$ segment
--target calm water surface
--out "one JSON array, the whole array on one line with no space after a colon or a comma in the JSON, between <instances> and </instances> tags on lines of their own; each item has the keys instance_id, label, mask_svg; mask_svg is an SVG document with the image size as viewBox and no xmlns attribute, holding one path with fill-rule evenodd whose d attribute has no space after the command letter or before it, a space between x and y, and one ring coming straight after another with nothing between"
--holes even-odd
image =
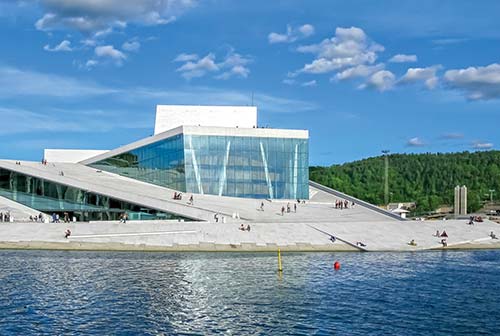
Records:
<instances>
[{"instance_id":1,"label":"calm water surface","mask_svg":"<svg viewBox=\"0 0 500 336\"><path fill-rule=\"evenodd\" d=\"M276 254L144 253L69 252L42 251L0 251L0 335L173 335L177 334L294 335L500 335L500 251L405 253L284 253L283 258L284 273L280 278L277 273ZM331 264L338 259L342 265L341 271L334 271Z\"/></svg>"}]
</instances>

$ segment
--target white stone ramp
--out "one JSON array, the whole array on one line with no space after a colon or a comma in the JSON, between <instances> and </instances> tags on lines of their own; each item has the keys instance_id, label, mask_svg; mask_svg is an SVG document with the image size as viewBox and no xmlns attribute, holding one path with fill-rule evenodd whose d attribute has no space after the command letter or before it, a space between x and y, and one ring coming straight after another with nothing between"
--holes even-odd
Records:
<instances>
[{"instance_id":1,"label":"white stone ramp","mask_svg":"<svg viewBox=\"0 0 500 336\"><path fill-rule=\"evenodd\" d=\"M30 162L22 161L20 166L13 161L0 160L0 167L70 186L93 192L136 204L180 215L191 219L207 221L214 221L214 214L218 213L225 217L226 222L235 222L248 221L264 223L294 223L347 222L366 222L395 220L361 205L342 210L333 208L337 197L316 189L315 195L322 195L322 199L318 201L312 200L305 203L296 204L296 200L262 200L194 194L194 205L188 204L190 193L185 193L182 201L172 199L175 190L147 183L115 174L102 171L79 164L69 163L50 163L43 165L38 162ZM292 210L290 213L281 214L281 208L290 205ZM264 211L259 210L261 202L264 202ZM237 213L241 219L231 217ZM297 212L294 211L294 205L297 205Z\"/></svg>"},{"instance_id":2,"label":"white stone ramp","mask_svg":"<svg viewBox=\"0 0 500 336\"><path fill-rule=\"evenodd\" d=\"M30 216L38 216L40 213L40 211L28 207L16 202L4 197L0 196L0 212L7 213L5 212L10 212L11 216L13 217L14 221L28 221Z\"/></svg>"}]
</instances>

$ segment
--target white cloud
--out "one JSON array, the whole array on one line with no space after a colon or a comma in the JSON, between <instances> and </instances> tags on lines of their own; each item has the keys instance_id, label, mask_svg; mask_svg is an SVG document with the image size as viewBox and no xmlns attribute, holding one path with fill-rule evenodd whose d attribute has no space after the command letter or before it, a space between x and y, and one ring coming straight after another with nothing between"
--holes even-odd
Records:
<instances>
[{"instance_id":1,"label":"white cloud","mask_svg":"<svg viewBox=\"0 0 500 336\"><path fill-rule=\"evenodd\" d=\"M0 66L0 98L24 97L39 98L45 100L51 97L51 102L68 101L85 98L90 99L104 96L122 104L135 106L133 104L155 101L167 101L172 104L229 105L247 105L251 103L251 96L247 91L243 91L191 86L184 90L177 89L173 90L162 88L134 87L111 87L70 77L31 71L23 71L16 68ZM276 113L294 113L315 110L319 106L315 103L302 100L270 95L256 91L254 95L254 101L261 111ZM65 114L59 111L57 115Z\"/></svg>"},{"instance_id":2,"label":"white cloud","mask_svg":"<svg viewBox=\"0 0 500 336\"><path fill-rule=\"evenodd\" d=\"M309 87L316 86L317 84L316 80L310 80L312 81L308 81L301 84L301 86L305 87Z\"/></svg>"},{"instance_id":3,"label":"white cloud","mask_svg":"<svg viewBox=\"0 0 500 336\"><path fill-rule=\"evenodd\" d=\"M52 49L48 44L44 46L44 50L51 52L55 52L66 51L68 52L73 50L71 47L71 42L67 40L64 40L54 47Z\"/></svg>"},{"instance_id":4,"label":"white cloud","mask_svg":"<svg viewBox=\"0 0 500 336\"><path fill-rule=\"evenodd\" d=\"M299 70L295 73L308 73L319 74L337 71L345 68L372 64L376 61L378 53L384 50L383 46L371 41L366 35L362 29L356 27L346 28L342 28L338 27L335 32L335 36L329 39L325 39L321 43L297 47L297 51L304 53L311 53L316 55L316 58L310 63L304 65L302 69Z\"/></svg>"},{"instance_id":5,"label":"white cloud","mask_svg":"<svg viewBox=\"0 0 500 336\"><path fill-rule=\"evenodd\" d=\"M428 67L424 68L409 68L406 73L399 82L403 84L410 83L414 83L418 82L423 81L425 85L428 89L433 89L437 86L438 82L438 78L436 75L437 71L442 68L441 64Z\"/></svg>"},{"instance_id":6,"label":"white cloud","mask_svg":"<svg viewBox=\"0 0 500 336\"><path fill-rule=\"evenodd\" d=\"M373 88L381 92L386 91L392 89L395 83L395 76L392 72L385 70L380 70L369 77L365 84L361 84L360 88Z\"/></svg>"},{"instance_id":7,"label":"white cloud","mask_svg":"<svg viewBox=\"0 0 500 336\"><path fill-rule=\"evenodd\" d=\"M419 137L415 137L410 139L407 141L407 146L414 147L420 147L425 145L425 144Z\"/></svg>"},{"instance_id":8,"label":"white cloud","mask_svg":"<svg viewBox=\"0 0 500 336\"><path fill-rule=\"evenodd\" d=\"M232 47L222 61L218 62L217 63L215 53L209 53L203 58L199 59L198 55L182 53L175 58L173 62L186 62L175 71L181 72L183 77L189 80L193 78L202 77L209 73L213 73L222 72L214 78L218 79L226 80L233 77L247 78L251 70L246 66L253 61L250 57L244 56L234 52Z\"/></svg>"},{"instance_id":9,"label":"white cloud","mask_svg":"<svg viewBox=\"0 0 500 336\"><path fill-rule=\"evenodd\" d=\"M122 44L122 49L128 51L132 52L136 52L140 49L141 45L140 42L136 41L127 41Z\"/></svg>"},{"instance_id":10,"label":"white cloud","mask_svg":"<svg viewBox=\"0 0 500 336\"><path fill-rule=\"evenodd\" d=\"M389 62L396 63L416 62L417 62L417 56L415 55L398 54L389 59Z\"/></svg>"},{"instance_id":11,"label":"white cloud","mask_svg":"<svg viewBox=\"0 0 500 336\"><path fill-rule=\"evenodd\" d=\"M213 53L209 53L204 57L194 62L193 61L189 61L177 69L176 71L181 72L181 75L188 80L193 78L202 77L209 72L214 72L219 70L218 66L215 62L215 56Z\"/></svg>"},{"instance_id":12,"label":"white cloud","mask_svg":"<svg viewBox=\"0 0 500 336\"><path fill-rule=\"evenodd\" d=\"M98 96L112 94L118 91L105 87L92 82L79 80L69 77L43 73L27 70L21 70L17 68L11 67L0 66L0 97L27 96L53 97L68 98L76 98L86 96Z\"/></svg>"},{"instance_id":13,"label":"white cloud","mask_svg":"<svg viewBox=\"0 0 500 336\"><path fill-rule=\"evenodd\" d=\"M294 28L290 25L287 25L287 29L286 33L282 34L273 32L268 35L268 41L270 44L281 43L291 43L296 41L300 39L306 38L314 34L315 30L311 24L304 24L304 25Z\"/></svg>"},{"instance_id":14,"label":"white cloud","mask_svg":"<svg viewBox=\"0 0 500 336\"><path fill-rule=\"evenodd\" d=\"M146 25L157 25L166 24L173 21L176 17L197 4L194 0L144 0L140 1L128 0L40 0L41 6L45 10L45 14L35 24L36 28L40 30L47 31L65 29L76 30L83 33L93 33L115 27L123 28L130 23Z\"/></svg>"},{"instance_id":15,"label":"white cloud","mask_svg":"<svg viewBox=\"0 0 500 336\"><path fill-rule=\"evenodd\" d=\"M369 77L374 73L384 69L384 64L379 64L371 66L372 65L366 65L362 64L354 67L349 68L337 73L333 79L340 80L346 80L358 77Z\"/></svg>"},{"instance_id":16,"label":"white cloud","mask_svg":"<svg viewBox=\"0 0 500 336\"><path fill-rule=\"evenodd\" d=\"M104 46L97 46L94 51L96 56L103 58L108 58L114 61L116 65L121 65L124 60L126 59L126 55L122 52L116 49L111 45L106 45Z\"/></svg>"},{"instance_id":17,"label":"white cloud","mask_svg":"<svg viewBox=\"0 0 500 336\"><path fill-rule=\"evenodd\" d=\"M247 65L252 62L252 59L248 57L245 57L237 53L236 54L232 48L225 58L224 61L218 64L220 69L229 69L223 73L215 78L222 79L228 79L234 76L243 78L247 78L250 72L250 71Z\"/></svg>"},{"instance_id":18,"label":"white cloud","mask_svg":"<svg viewBox=\"0 0 500 336\"><path fill-rule=\"evenodd\" d=\"M455 69L446 71L444 75L444 80L450 88L456 89L464 92L467 98L471 100L481 100L496 99L500 98L500 64L494 63L487 66L471 67L464 69Z\"/></svg>"},{"instance_id":19,"label":"white cloud","mask_svg":"<svg viewBox=\"0 0 500 336\"><path fill-rule=\"evenodd\" d=\"M96 60L90 59L92 60L88 60L85 64L85 68L90 69L98 65L100 63Z\"/></svg>"},{"instance_id":20,"label":"white cloud","mask_svg":"<svg viewBox=\"0 0 500 336\"><path fill-rule=\"evenodd\" d=\"M472 144L472 148L475 149L479 150L484 149L490 149L494 147L493 143L477 141L474 141Z\"/></svg>"},{"instance_id":21,"label":"white cloud","mask_svg":"<svg viewBox=\"0 0 500 336\"><path fill-rule=\"evenodd\" d=\"M175 62L183 62L194 61L199 59L199 56L196 54L191 54L181 53L172 61Z\"/></svg>"}]
</instances>

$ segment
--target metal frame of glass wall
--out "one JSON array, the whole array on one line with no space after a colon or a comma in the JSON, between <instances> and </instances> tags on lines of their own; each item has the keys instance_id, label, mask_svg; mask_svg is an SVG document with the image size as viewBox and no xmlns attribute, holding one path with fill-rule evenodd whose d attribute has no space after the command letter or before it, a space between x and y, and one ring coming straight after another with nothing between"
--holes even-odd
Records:
<instances>
[{"instance_id":1,"label":"metal frame of glass wall","mask_svg":"<svg viewBox=\"0 0 500 336\"><path fill-rule=\"evenodd\" d=\"M42 212L50 214L54 213L62 215L66 212L71 217L75 216L78 221L101 220L118 220L121 214L126 212L130 220L176 219L188 219L183 217L119 200L113 198L88 191L68 186L6 169L0 168L0 195L19 203Z\"/></svg>"},{"instance_id":2,"label":"metal frame of glass wall","mask_svg":"<svg viewBox=\"0 0 500 336\"><path fill-rule=\"evenodd\" d=\"M91 164L92 167L151 183L186 192L224 196L279 199L308 199L309 188L308 183L309 176L308 165L308 139L199 135L179 134Z\"/></svg>"}]
</instances>

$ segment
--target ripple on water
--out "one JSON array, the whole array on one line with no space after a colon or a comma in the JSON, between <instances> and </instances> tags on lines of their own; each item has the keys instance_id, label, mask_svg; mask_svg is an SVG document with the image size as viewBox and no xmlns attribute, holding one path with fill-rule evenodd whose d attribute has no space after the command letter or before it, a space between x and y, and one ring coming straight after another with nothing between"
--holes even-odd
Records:
<instances>
[{"instance_id":1,"label":"ripple on water","mask_svg":"<svg viewBox=\"0 0 500 336\"><path fill-rule=\"evenodd\" d=\"M495 297L500 289L500 251L405 253L283 253L284 272L281 277L276 273L277 263L276 254L226 253L137 253L0 251L0 284L3 292L0 298L0 335L77 334L100 335L216 334L295 335L367 334L384 335L497 334L500 318L500 307ZM340 271L333 270L332 264L337 259L343 264Z\"/></svg>"}]
</instances>

